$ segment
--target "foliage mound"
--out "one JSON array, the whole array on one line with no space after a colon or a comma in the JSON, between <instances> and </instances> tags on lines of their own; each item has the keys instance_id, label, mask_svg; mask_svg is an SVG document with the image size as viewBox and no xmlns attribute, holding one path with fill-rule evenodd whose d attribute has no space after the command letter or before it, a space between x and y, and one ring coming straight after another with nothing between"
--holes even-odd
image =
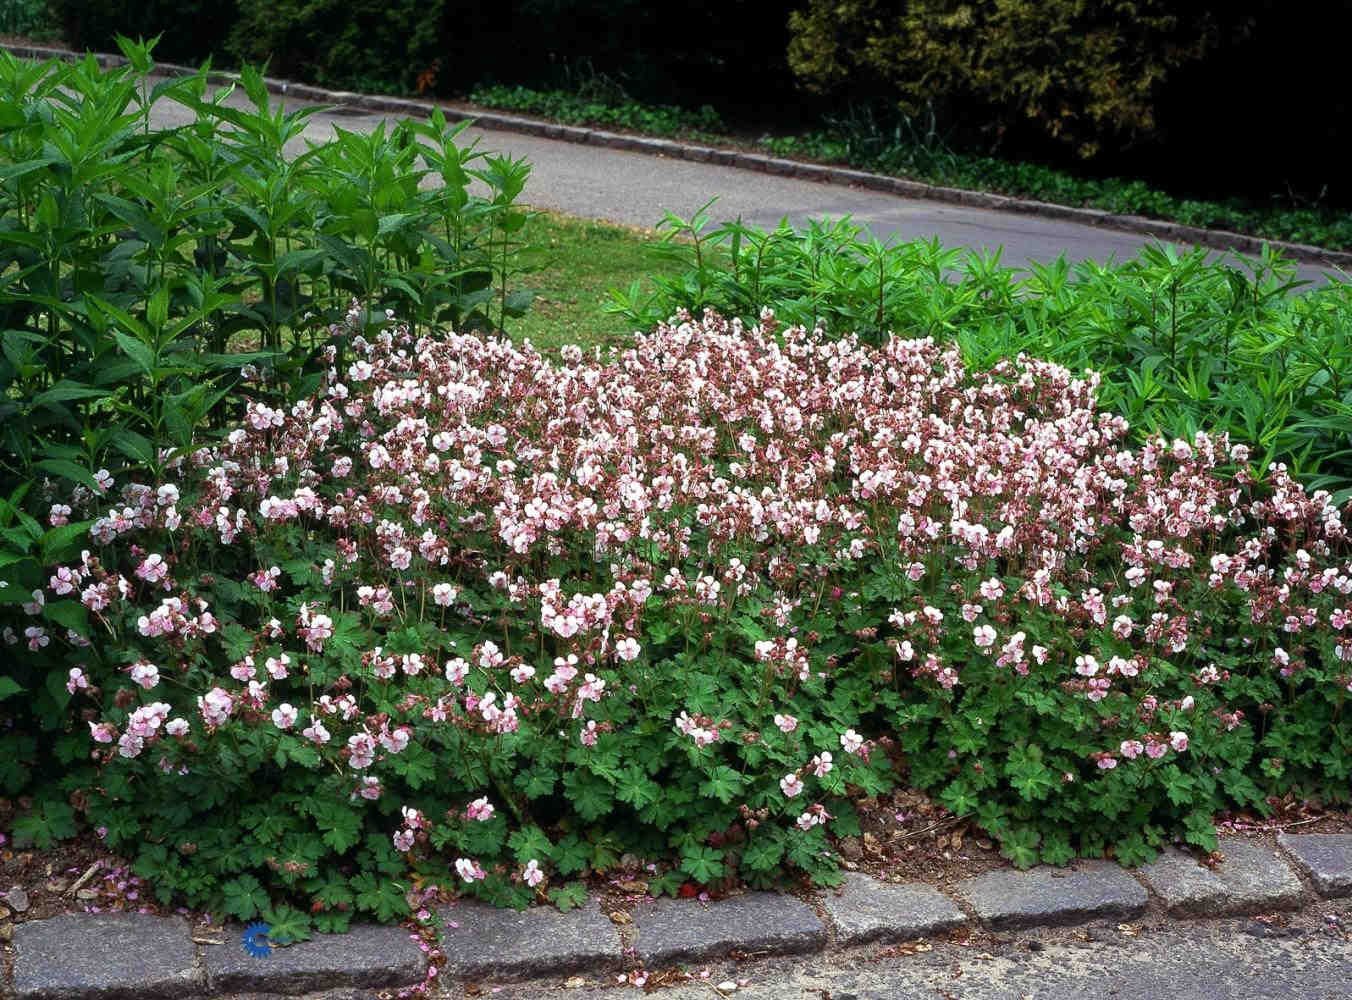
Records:
<instances>
[{"instance_id":1,"label":"foliage mound","mask_svg":"<svg viewBox=\"0 0 1352 1000\"><path fill-rule=\"evenodd\" d=\"M1214 847L1213 812L1291 789L1338 798L1348 790L1352 567L1345 525L1325 494L1308 495L1278 466L1264 483L1216 471L1244 450L1207 437L1124 448L1125 421L1095 409L1096 380L1024 356L976 373L931 339L888 339L876 347L803 329L683 317L603 359L566 347L557 363L503 340L391 328L366 340L359 309L335 335L356 359L331 368L317 394L284 409L256 401L221 444L174 458L161 481L80 490L50 514L54 523L89 515L87 550L50 568L8 567L21 599L4 634L17 688L58 692L42 722L72 766L60 786L71 804L163 894L249 918L262 909L288 933L342 927L355 911L390 920L405 910L409 871L512 906L550 890L566 904L569 878L630 853L670 864L657 888L738 877L761 884L794 873L832 879L831 834L858 831L853 801L908 780L987 828L1019 865L1109 851L1134 864L1175 834ZM27 818L18 834L39 839L71 816L56 809ZM3 759L25 760L9 732Z\"/></svg>"}]
</instances>

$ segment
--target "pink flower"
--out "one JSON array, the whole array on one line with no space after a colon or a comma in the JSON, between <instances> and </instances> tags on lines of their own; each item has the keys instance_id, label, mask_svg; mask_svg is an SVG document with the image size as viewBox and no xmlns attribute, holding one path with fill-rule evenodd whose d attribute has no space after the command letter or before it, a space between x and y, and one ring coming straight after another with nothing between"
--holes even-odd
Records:
<instances>
[{"instance_id":1,"label":"pink flower","mask_svg":"<svg viewBox=\"0 0 1352 1000\"><path fill-rule=\"evenodd\" d=\"M790 773L781 778L779 784L784 795L789 798L793 798L799 795L805 788L799 776L795 773Z\"/></svg>"},{"instance_id":2,"label":"pink flower","mask_svg":"<svg viewBox=\"0 0 1352 1000\"><path fill-rule=\"evenodd\" d=\"M797 718L791 715L781 714L776 714L773 719L775 726L782 732L786 734L790 733L796 730L798 723Z\"/></svg>"},{"instance_id":3,"label":"pink flower","mask_svg":"<svg viewBox=\"0 0 1352 1000\"><path fill-rule=\"evenodd\" d=\"M159 671L155 665L143 660L132 665L129 669L130 679L139 686L146 690L154 688L159 683Z\"/></svg>"},{"instance_id":4,"label":"pink flower","mask_svg":"<svg viewBox=\"0 0 1352 1000\"><path fill-rule=\"evenodd\" d=\"M198 700L199 710L204 720L209 727L217 727L225 723L229 718L234 709L234 700L230 694L220 687L214 687Z\"/></svg>"},{"instance_id":5,"label":"pink flower","mask_svg":"<svg viewBox=\"0 0 1352 1000\"><path fill-rule=\"evenodd\" d=\"M639 643L633 637L624 637L616 643L615 651L618 658L624 661L633 661L638 657L641 648Z\"/></svg>"},{"instance_id":6,"label":"pink flower","mask_svg":"<svg viewBox=\"0 0 1352 1000\"><path fill-rule=\"evenodd\" d=\"M1141 755L1144 751L1144 744L1137 740L1125 740L1120 743L1120 749L1122 756L1128 759L1135 759Z\"/></svg>"},{"instance_id":7,"label":"pink flower","mask_svg":"<svg viewBox=\"0 0 1352 1000\"><path fill-rule=\"evenodd\" d=\"M350 736L347 742L347 748L349 752L348 764L353 770L362 770L370 766L374 762L376 747L375 739L368 733L360 732Z\"/></svg>"},{"instance_id":8,"label":"pink flower","mask_svg":"<svg viewBox=\"0 0 1352 1000\"><path fill-rule=\"evenodd\" d=\"M466 810L466 817L473 821L486 822L493 818L495 811L493 806L486 797L482 797L470 803Z\"/></svg>"},{"instance_id":9,"label":"pink flower","mask_svg":"<svg viewBox=\"0 0 1352 1000\"><path fill-rule=\"evenodd\" d=\"M534 859L530 859L523 870L522 877L523 881L532 888L538 887L545 878L545 874L540 868L538 860Z\"/></svg>"},{"instance_id":10,"label":"pink flower","mask_svg":"<svg viewBox=\"0 0 1352 1000\"><path fill-rule=\"evenodd\" d=\"M292 728L300 717L297 709L288 703L283 703L271 713L272 722L279 730L286 730Z\"/></svg>"},{"instance_id":11,"label":"pink flower","mask_svg":"<svg viewBox=\"0 0 1352 1000\"><path fill-rule=\"evenodd\" d=\"M848 729L840 736L840 743L845 752L851 754L858 754L864 745L864 738L852 729Z\"/></svg>"},{"instance_id":12,"label":"pink flower","mask_svg":"<svg viewBox=\"0 0 1352 1000\"><path fill-rule=\"evenodd\" d=\"M320 652L323 648L325 641L333 635L333 621L329 616L322 614L312 614L306 604L301 604L298 615L298 635L305 640L308 648L313 652Z\"/></svg>"},{"instance_id":13,"label":"pink flower","mask_svg":"<svg viewBox=\"0 0 1352 1000\"><path fill-rule=\"evenodd\" d=\"M1189 744L1189 737L1185 732L1177 731L1172 731L1169 740L1170 745L1176 752L1181 753L1187 751Z\"/></svg>"},{"instance_id":14,"label":"pink flower","mask_svg":"<svg viewBox=\"0 0 1352 1000\"><path fill-rule=\"evenodd\" d=\"M477 863L467 858L458 858L454 864L455 869L461 878L468 884L485 879L487 874Z\"/></svg>"}]
</instances>

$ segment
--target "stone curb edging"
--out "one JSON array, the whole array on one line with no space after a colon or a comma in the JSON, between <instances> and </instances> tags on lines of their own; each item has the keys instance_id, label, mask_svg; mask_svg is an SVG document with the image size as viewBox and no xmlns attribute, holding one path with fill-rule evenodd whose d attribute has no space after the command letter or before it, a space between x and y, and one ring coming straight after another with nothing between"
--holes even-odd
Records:
<instances>
[{"instance_id":1,"label":"stone curb edging","mask_svg":"<svg viewBox=\"0 0 1352 1000\"><path fill-rule=\"evenodd\" d=\"M925 883L886 883L863 874L846 873L842 886L813 906L793 896L753 891L710 904L676 899L644 900L618 925L595 904L567 912L539 907L520 913L465 900L441 908L442 979L507 982L578 973L594 978L636 964L651 968L740 957L800 954L933 937L966 927L993 931L1066 926L1104 920L1130 921L1151 913L1181 917L1256 915L1299 908L1320 899L1352 898L1352 834L1280 834L1277 849L1237 836L1221 840L1224 861L1212 869L1173 849L1132 873L1110 862L1082 861L1073 868L998 869L961 880L947 893ZM0 966L0 995L18 1000L104 1000L148 996L172 1000L231 992L296 994L336 988L386 988L414 985L427 980L425 946L401 927L355 925L346 935L324 935L258 960L243 953L239 927L227 927L219 945L194 938L184 918L126 914L68 914L14 926L8 977Z\"/></svg>"},{"instance_id":2,"label":"stone curb edging","mask_svg":"<svg viewBox=\"0 0 1352 1000\"><path fill-rule=\"evenodd\" d=\"M735 150L560 124L539 119L490 111L471 111L434 102L332 90L266 76L265 82L270 92L365 111L424 117L438 107L449 121L472 121L479 127L613 149L733 167L792 178L858 187L903 197L1027 215L1155 237L1161 240L1257 255L1267 245L1298 261L1352 271L1352 253L1234 232L1186 225L1152 218L942 186L841 167L784 159ZM75 60L84 56L64 49L3 43L0 47L21 58ZM194 75L199 69L172 63L155 63L155 73L167 76ZM124 56L95 52L96 62L105 67L125 65ZM237 74L212 70L207 79L218 85L237 81Z\"/></svg>"}]
</instances>

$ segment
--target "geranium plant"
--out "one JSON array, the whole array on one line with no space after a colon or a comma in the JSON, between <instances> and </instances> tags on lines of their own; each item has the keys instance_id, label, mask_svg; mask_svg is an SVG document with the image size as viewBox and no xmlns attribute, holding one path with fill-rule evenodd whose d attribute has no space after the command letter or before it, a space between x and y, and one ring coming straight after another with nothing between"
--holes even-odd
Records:
<instances>
[{"instance_id":1,"label":"geranium plant","mask_svg":"<svg viewBox=\"0 0 1352 1000\"><path fill-rule=\"evenodd\" d=\"M878 348L800 328L683 316L605 358L566 347L557 362L504 340L390 328L364 336L354 308L344 366L333 366L316 395L283 409L256 402L223 443L172 459L166 480L54 500L54 521L95 511L84 554L20 585L32 596L5 635L12 656L58 677L98 771L71 799L112 846L132 853L162 894L299 929L341 927L358 911L386 920L405 912L407 887L429 878L502 904L574 899L568 880L631 853L667 865L656 886L833 875L831 837L859 830L853 803L904 780L931 790L955 813L975 816L1018 864L1110 851L1128 863L1146 859L1171 835L1210 845L1213 811L1289 787L1346 795L1352 571L1340 513L1275 468L1263 483L1215 472L1246 455L1220 438L1124 447L1125 421L1095 410L1096 379L1024 357L975 374L930 340L889 339Z\"/></svg>"}]
</instances>

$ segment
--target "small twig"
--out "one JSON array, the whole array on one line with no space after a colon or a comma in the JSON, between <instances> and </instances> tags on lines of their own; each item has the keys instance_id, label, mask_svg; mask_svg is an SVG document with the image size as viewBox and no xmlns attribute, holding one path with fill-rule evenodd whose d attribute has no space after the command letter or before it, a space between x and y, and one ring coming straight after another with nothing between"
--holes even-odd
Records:
<instances>
[{"instance_id":1,"label":"small twig","mask_svg":"<svg viewBox=\"0 0 1352 1000\"><path fill-rule=\"evenodd\" d=\"M67 895L74 894L87 883L97 870L102 867L102 860L92 863L86 870L66 891Z\"/></svg>"},{"instance_id":2,"label":"small twig","mask_svg":"<svg viewBox=\"0 0 1352 1000\"><path fill-rule=\"evenodd\" d=\"M1279 825L1279 829L1283 830L1313 823L1325 818L1324 816L1317 816L1286 824Z\"/></svg>"},{"instance_id":3,"label":"small twig","mask_svg":"<svg viewBox=\"0 0 1352 1000\"><path fill-rule=\"evenodd\" d=\"M921 836L939 829L946 826L952 826L961 821L961 817L955 817L946 820L942 820L920 830L909 832L895 839L906 840Z\"/></svg>"}]
</instances>

